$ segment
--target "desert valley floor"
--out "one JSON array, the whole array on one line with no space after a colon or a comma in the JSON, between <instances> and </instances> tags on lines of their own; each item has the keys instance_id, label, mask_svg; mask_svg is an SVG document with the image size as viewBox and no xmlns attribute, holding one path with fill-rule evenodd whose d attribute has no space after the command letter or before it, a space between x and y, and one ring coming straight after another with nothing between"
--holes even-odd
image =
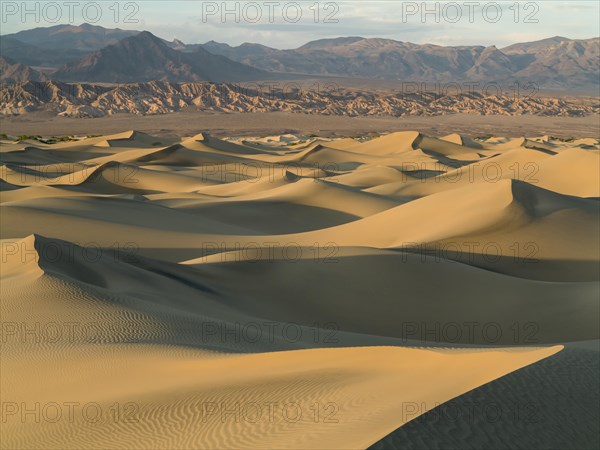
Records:
<instances>
[{"instance_id":1,"label":"desert valley floor","mask_svg":"<svg viewBox=\"0 0 600 450\"><path fill-rule=\"evenodd\" d=\"M5 139L1 141L1 201L2 448L393 448L463 447L530 448L567 442L580 448L598 448L598 374L600 141L595 138L559 139L548 137L474 139L457 134L435 137L408 130L366 140L287 136L217 138L207 132L178 138L130 131L57 143ZM467 397L483 406L500 405L511 419L493 421L478 408L474 417L432 419L431 413ZM539 420L528 422L530 415L532 404Z\"/></svg>"}]
</instances>

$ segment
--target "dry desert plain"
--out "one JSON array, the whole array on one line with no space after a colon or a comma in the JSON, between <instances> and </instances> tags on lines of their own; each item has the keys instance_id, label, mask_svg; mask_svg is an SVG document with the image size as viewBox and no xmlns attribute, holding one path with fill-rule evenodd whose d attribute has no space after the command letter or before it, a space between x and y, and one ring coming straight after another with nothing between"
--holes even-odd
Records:
<instances>
[{"instance_id":1,"label":"dry desert plain","mask_svg":"<svg viewBox=\"0 0 600 450\"><path fill-rule=\"evenodd\" d=\"M434 136L406 130L366 140L287 136L260 138L174 133L161 135L130 131L56 143L6 139L1 141L2 335L2 448L387 448L529 448L552 447L593 448L598 446L598 372L600 143L597 135L562 141L548 136L475 139L456 134ZM486 407L493 403L510 410L510 419L492 420L481 409L455 420L431 416L439 408L470 396ZM535 409L535 418L514 409L510 403Z\"/></svg>"}]
</instances>

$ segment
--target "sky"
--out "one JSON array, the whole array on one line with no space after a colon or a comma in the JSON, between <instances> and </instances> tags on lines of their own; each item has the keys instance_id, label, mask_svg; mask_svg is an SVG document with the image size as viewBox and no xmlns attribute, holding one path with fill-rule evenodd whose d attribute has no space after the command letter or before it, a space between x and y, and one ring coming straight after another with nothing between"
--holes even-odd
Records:
<instances>
[{"instance_id":1,"label":"sky","mask_svg":"<svg viewBox=\"0 0 600 450\"><path fill-rule=\"evenodd\" d=\"M186 43L203 43L210 40L236 45L246 42L258 43L281 49L297 47L312 40L344 36L379 37L424 44L453 45L495 45L500 48L513 43L537 40L557 35L580 39L600 36L600 4L597 0L491 1L406 1L396 0L336 1L318 0L301 1L270 0L260 1L202 1L193 0L149 1L24 1L0 1L1 13L1 34L8 34L27 29L64 24L79 25L84 22L111 28L146 30L168 40L177 38Z\"/></svg>"}]
</instances>

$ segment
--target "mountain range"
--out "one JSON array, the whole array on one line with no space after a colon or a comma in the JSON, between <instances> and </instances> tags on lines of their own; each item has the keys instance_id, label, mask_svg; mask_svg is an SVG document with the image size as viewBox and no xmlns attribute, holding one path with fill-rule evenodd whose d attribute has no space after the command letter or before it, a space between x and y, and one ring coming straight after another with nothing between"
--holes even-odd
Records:
<instances>
[{"instance_id":1,"label":"mountain range","mask_svg":"<svg viewBox=\"0 0 600 450\"><path fill-rule=\"evenodd\" d=\"M139 31L115 29L109 29L85 23L79 26L69 25L58 25L50 27L42 27L2 36L0 40L0 54L26 65L50 67L59 67L67 63L76 61L88 54L115 43L122 39L137 35Z\"/></svg>"},{"instance_id":2,"label":"mountain range","mask_svg":"<svg viewBox=\"0 0 600 450\"><path fill-rule=\"evenodd\" d=\"M161 39L145 31L126 38L92 53L75 62L67 64L51 75L55 79L64 81L117 82L126 83L156 80L176 82L218 81L227 82L256 80L268 78L269 74L257 69L231 60L223 56L211 53L200 47L189 53L180 52L169 47Z\"/></svg>"},{"instance_id":3,"label":"mountain range","mask_svg":"<svg viewBox=\"0 0 600 450\"><path fill-rule=\"evenodd\" d=\"M387 39L352 37L313 41L293 50L278 50L257 44L244 44L234 47L212 41L201 46L209 51L252 66L258 66L269 71L308 73L316 75L331 75L392 80L419 80L441 82L472 80L481 81L530 81L549 87L598 85L600 74L600 39L572 40L561 36L530 43L515 44L502 49L491 46L465 46L447 47L429 44L421 45Z\"/></svg>"},{"instance_id":4,"label":"mountain range","mask_svg":"<svg viewBox=\"0 0 600 450\"><path fill-rule=\"evenodd\" d=\"M577 40L557 36L539 41L515 44L504 48L492 46L442 46L430 44L419 44L379 38L345 37L312 41L296 49L282 50L248 42L236 47L213 41L202 44L186 44L179 40L168 41L157 37L146 31L111 29L84 24L80 26L62 25L46 28L38 28L4 36L0 40L0 55L16 64L32 66L54 80L85 82L143 82L153 80L176 82L214 81L225 82L288 78L295 76L329 76L386 80L437 82L504 82L537 83L540 87L563 89L591 88L598 89L600 76L600 38ZM6 71L2 69L2 78L7 79Z\"/></svg>"}]
</instances>

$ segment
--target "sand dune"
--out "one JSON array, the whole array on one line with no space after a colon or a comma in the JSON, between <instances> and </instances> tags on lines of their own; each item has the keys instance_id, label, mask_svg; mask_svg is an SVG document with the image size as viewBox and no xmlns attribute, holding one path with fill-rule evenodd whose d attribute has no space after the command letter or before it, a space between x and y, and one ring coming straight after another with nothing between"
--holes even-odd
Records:
<instances>
[{"instance_id":1,"label":"sand dune","mask_svg":"<svg viewBox=\"0 0 600 450\"><path fill-rule=\"evenodd\" d=\"M396 133L367 141L314 139L304 142L292 135L250 139L217 139L204 132L177 140L132 131L55 144L1 141L0 208L3 418L1 448L365 448L438 405L562 350L561 344L600 338L598 319L600 290L599 142L593 138L564 142L549 137L477 140L457 134L436 138L416 132Z\"/></svg>"}]
</instances>

